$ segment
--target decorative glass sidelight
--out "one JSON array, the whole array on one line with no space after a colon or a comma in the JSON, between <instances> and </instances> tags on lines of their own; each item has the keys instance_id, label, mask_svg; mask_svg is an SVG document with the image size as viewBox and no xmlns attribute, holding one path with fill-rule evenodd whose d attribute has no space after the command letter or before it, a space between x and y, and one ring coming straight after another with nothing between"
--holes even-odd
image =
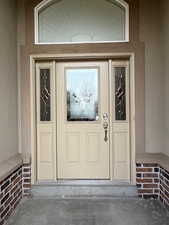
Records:
<instances>
[{"instance_id":1,"label":"decorative glass sidelight","mask_svg":"<svg viewBox=\"0 0 169 225\"><path fill-rule=\"evenodd\" d=\"M96 68L92 68L88 69L84 68L85 69L82 68L78 69L68 69L66 70L67 96L67 121L96 121L99 119L98 110L98 106L99 102L98 98L99 88L99 80L98 69Z\"/></svg>"},{"instance_id":2,"label":"decorative glass sidelight","mask_svg":"<svg viewBox=\"0 0 169 225\"><path fill-rule=\"evenodd\" d=\"M122 121L126 120L126 68L124 67L116 67L115 70L115 120Z\"/></svg>"},{"instance_id":3,"label":"decorative glass sidelight","mask_svg":"<svg viewBox=\"0 0 169 225\"><path fill-rule=\"evenodd\" d=\"M50 86L50 69L40 69L40 121L50 121L51 119L51 103Z\"/></svg>"}]
</instances>

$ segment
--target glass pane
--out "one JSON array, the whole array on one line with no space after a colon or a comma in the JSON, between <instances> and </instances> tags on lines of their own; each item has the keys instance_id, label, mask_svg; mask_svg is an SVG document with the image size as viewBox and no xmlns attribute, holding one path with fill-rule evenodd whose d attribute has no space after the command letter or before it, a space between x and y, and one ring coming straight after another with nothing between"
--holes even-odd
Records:
<instances>
[{"instance_id":1,"label":"glass pane","mask_svg":"<svg viewBox=\"0 0 169 225\"><path fill-rule=\"evenodd\" d=\"M98 69L67 69L66 71L67 87L67 120L70 121L96 121L99 119L98 112L98 86L99 80Z\"/></svg>"},{"instance_id":2,"label":"glass pane","mask_svg":"<svg viewBox=\"0 0 169 225\"><path fill-rule=\"evenodd\" d=\"M40 69L40 120L43 121L50 121L51 119L51 106L50 87L50 69Z\"/></svg>"},{"instance_id":3,"label":"glass pane","mask_svg":"<svg viewBox=\"0 0 169 225\"><path fill-rule=\"evenodd\" d=\"M126 120L126 91L125 74L125 67L116 67L115 70L115 119L118 120Z\"/></svg>"},{"instance_id":4,"label":"glass pane","mask_svg":"<svg viewBox=\"0 0 169 225\"><path fill-rule=\"evenodd\" d=\"M39 43L61 43L88 42L121 41L125 40L125 8L117 3L115 0L57 0L39 12Z\"/></svg>"}]
</instances>

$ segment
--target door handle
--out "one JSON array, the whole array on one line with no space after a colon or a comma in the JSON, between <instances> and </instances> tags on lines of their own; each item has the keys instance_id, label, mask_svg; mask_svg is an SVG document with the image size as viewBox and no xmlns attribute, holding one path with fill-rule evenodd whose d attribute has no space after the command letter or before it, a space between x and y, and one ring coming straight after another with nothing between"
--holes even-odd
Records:
<instances>
[{"instance_id":1,"label":"door handle","mask_svg":"<svg viewBox=\"0 0 169 225\"><path fill-rule=\"evenodd\" d=\"M105 121L103 124L103 126L105 133L104 141L107 142L108 140L108 122Z\"/></svg>"},{"instance_id":2,"label":"door handle","mask_svg":"<svg viewBox=\"0 0 169 225\"><path fill-rule=\"evenodd\" d=\"M108 140L108 113L104 113L103 116L103 120L104 120L103 124L104 132L105 132L104 141L107 142Z\"/></svg>"}]
</instances>

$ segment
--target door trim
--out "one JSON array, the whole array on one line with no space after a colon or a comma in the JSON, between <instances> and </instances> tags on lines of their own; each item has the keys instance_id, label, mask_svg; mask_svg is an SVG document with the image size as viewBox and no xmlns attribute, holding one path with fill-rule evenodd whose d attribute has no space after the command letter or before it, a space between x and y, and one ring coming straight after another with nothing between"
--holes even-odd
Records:
<instances>
[{"instance_id":1,"label":"door trim","mask_svg":"<svg viewBox=\"0 0 169 225\"><path fill-rule=\"evenodd\" d=\"M81 60L90 59L94 60L101 59L105 59L109 60L109 69L111 72L110 63L112 59L116 59L123 60L127 58L129 60L130 68L130 124L130 150L131 148L130 156L131 154L130 161L130 173L131 181L130 179L131 184L135 185L136 183L136 172L135 157L136 153L135 136L135 55L136 54L132 53L127 52L129 53L107 53L85 54L44 54L30 55L30 105L31 119L30 124L31 130L31 144L30 142L31 150L31 169L32 173L31 180L31 184L35 184L37 180L36 174L37 170L36 143L36 106L35 77L36 72L35 71L35 66L36 60L53 60L53 65L55 61L66 60L76 60L83 59ZM110 160L110 164L111 168L110 172L111 178L110 180L113 180L112 169L113 166L112 161L112 156ZM110 152L110 157L112 154L110 150Z\"/></svg>"}]
</instances>

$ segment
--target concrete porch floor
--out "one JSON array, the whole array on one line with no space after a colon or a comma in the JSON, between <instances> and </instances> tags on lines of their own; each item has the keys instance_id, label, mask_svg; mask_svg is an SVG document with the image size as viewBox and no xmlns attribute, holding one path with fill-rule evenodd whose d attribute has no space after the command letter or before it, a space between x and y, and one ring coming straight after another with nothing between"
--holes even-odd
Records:
<instances>
[{"instance_id":1,"label":"concrete porch floor","mask_svg":"<svg viewBox=\"0 0 169 225\"><path fill-rule=\"evenodd\" d=\"M48 199L24 199L16 211L11 217L7 225L169 225L169 212L163 207L159 201L155 200L144 200L132 198L121 199L101 199L103 198L97 199Z\"/></svg>"}]
</instances>

